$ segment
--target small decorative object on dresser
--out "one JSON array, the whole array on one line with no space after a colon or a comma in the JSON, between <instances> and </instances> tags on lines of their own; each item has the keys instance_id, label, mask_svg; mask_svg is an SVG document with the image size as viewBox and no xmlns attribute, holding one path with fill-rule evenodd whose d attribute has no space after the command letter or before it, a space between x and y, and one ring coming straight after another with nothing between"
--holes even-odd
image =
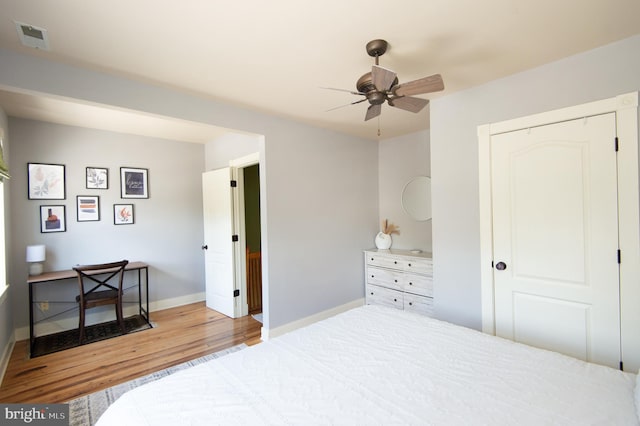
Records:
<instances>
[{"instance_id":1,"label":"small decorative object on dresser","mask_svg":"<svg viewBox=\"0 0 640 426\"><path fill-rule=\"evenodd\" d=\"M377 248L381 250L385 250L390 249L392 243L392 239L391 234L399 234L399 229L396 225L388 223L386 218L382 223L382 231L377 234L375 238L375 244Z\"/></svg>"},{"instance_id":2,"label":"small decorative object on dresser","mask_svg":"<svg viewBox=\"0 0 640 426\"><path fill-rule=\"evenodd\" d=\"M366 280L365 288L366 292L366 303L384 305L415 312L433 317L433 266L431 253L413 253L408 250L387 250L381 251L373 249L364 251Z\"/></svg>"}]
</instances>

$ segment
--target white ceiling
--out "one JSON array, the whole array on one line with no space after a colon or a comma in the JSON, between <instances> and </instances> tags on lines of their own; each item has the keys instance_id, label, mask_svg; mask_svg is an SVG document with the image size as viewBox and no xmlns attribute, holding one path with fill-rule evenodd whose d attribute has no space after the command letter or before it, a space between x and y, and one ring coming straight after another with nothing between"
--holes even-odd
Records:
<instances>
[{"instance_id":1,"label":"white ceiling","mask_svg":"<svg viewBox=\"0 0 640 426\"><path fill-rule=\"evenodd\" d=\"M438 73L443 76L446 91L419 97L432 99L619 40L640 33L640 0L395 0L328 0L309 2L302 0L181 0L135 0L85 1L0 0L0 46L59 61L180 90L317 126L376 140L378 125L383 139L427 129L429 108L415 114L384 105L380 118L364 122L367 102L326 112L331 108L359 100L360 96L320 88L326 87L354 90L356 80L371 69L374 60L365 51L366 42L381 37L390 43L389 51L380 58L380 65L397 72L401 83ZM0 92L0 105L11 116L152 136L154 127L179 139L202 143L218 133L212 126L145 116L144 126L128 111L116 111L96 105L80 105L64 100ZM20 45L14 20L47 29L51 51L42 51Z\"/></svg>"}]
</instances>

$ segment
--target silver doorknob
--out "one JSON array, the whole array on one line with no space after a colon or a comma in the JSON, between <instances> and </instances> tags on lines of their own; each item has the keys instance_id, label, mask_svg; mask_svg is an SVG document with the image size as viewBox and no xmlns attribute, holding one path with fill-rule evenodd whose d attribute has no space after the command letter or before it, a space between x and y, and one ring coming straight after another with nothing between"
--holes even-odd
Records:
<instances>
[{"instance_id":1,"label":"silver doorknob","mask_svg":"<svg viewBox=\"0 0 640 426\"><path fill-rule=\"evenodd\" d=\"M501 271L506 269L507 267L507 265L503 262L498 262L496 265L496 269Z\"/></svg>"}]
</instances>

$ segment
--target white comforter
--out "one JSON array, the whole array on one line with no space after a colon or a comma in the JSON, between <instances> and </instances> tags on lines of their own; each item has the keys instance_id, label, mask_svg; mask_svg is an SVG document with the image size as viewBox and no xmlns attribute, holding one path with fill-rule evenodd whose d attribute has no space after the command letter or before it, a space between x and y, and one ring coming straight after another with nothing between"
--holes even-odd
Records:
<instances>
[{"instance_id":1,"label":"white comforter","mask_svg":"<svg viewBox=\"0 0 640 426\"><path fill-rule=\"evenodd\" d=\"M634 402L635 375L587 363L555 353L536 349L422 316L379 306L364 306L260 344L189 369L129 391L113 404L99 420L98 425L213 425L224 424L253 425L374 425L378 424L457 425L638 425Z\"/></svg>"}]
</instances>

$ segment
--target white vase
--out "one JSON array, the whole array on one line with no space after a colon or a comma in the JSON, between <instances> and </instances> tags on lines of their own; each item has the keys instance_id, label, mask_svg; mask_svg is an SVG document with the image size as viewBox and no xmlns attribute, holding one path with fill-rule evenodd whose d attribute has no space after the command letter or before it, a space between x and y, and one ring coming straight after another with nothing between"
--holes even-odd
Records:
<instances>
[{"instance_id":1,"label":"white vase","mask_svg":"<svg viewBox=\"0 0 640 426\"><path fill-rule=\"evenodd\" d=\"M392 244L392 240L391 236L382 232L380 232L376 235L375 240L375 244L378 249L386 250L390 248Z\"/></svg>"}]
</instances>

